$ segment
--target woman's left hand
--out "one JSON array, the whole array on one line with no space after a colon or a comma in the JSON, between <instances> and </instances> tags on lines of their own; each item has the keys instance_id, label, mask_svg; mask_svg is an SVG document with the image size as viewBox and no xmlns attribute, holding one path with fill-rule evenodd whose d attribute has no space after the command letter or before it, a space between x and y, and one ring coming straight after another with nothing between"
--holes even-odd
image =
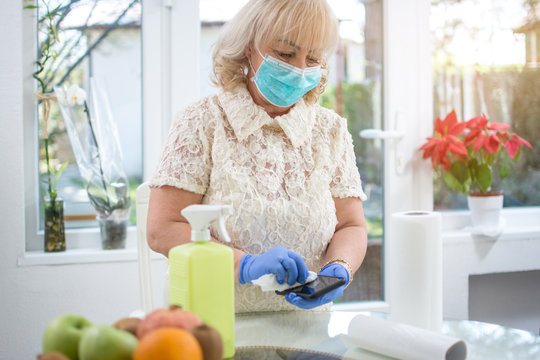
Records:
<instances>
[{"instance_id":1,"label":"woman's left hand","mask_svg":"<svg viewBox=\"0 0 540 360\"><path fill-rule=\"evenodd\" d=\"M302 309L311 309L331 302L338 298L342 295L345 288L349 282L349 274L347 270L342 264L332 263L323 268L318 275L323 275L343 278L347 281L345 284L325 294L318 298L309 300L299 296L294 293L290 293L285 296L286 301Z\"/></svg>"}]
</instances>

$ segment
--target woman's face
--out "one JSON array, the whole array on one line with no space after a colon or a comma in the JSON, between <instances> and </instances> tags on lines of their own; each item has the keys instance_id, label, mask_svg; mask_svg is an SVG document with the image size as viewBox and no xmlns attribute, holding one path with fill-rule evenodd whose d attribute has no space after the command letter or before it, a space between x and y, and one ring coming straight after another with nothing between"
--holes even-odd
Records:
<instances>
[{"instance_id":1,"label":"woman's face","mask_svg":"<svg viewBox=\"0 0 540 360\"><path fill-rule=\"evenodd\" d=\"M258 49L253 45L245 52L251 63L248 74L248 79L251 79L263 61L266 54L301 69L308 67L312 67L321 65L323 57L323 50L319 49L310 49L296 44L291 40L283 39L261 44ZM248 88L255 102L264 108L271 117L286 114L293 105L289 107L278 107L271 104L261 95L252 81L248 81Z\"/></svg>"},{"instance_id":2,"label":"woman's face","mask_svg":"<svg viewBox=\"0 0 540 360\"><path fill-rule=\"evenodd\" d=\"M304 48L287 39L276 40L268 44L262 44L258 49L262 55L262 58L253 45L251 61L255 71L257 70L263 60L263 58L266 54L290 64L298 68L303 69L307 67L312 67L321 65L323 52L319 49L310 49Z\"/></svg>"}]
</instances>

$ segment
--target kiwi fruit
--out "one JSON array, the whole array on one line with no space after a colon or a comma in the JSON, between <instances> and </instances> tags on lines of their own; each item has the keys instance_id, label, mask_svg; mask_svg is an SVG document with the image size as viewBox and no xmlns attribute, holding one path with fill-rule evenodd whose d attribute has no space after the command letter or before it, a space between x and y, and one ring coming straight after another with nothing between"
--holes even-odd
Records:
<instances>
[{"instance_id":1,"label":"kiwi fruit","mask_svg":"<svg viewBox=\"0 0 540 360\"><path fill-rule=\"evenodd\" d=\"M198 326L193 328L189 330L195 337L198 341L201 347L203 354L203 360L222 360L223 356L223 344L221 336L219 332L214 328L205 324Z\"/></svg>"},{"instance_id":2,"label":"kiwi fruit","mask_svg":"<svg viewBox=\"0 0 540 360\"><path fill-rule=\"evenodd\" d=\"M54 352L49 352L39 355L38 355L37 359L40 360L70 360L70 359L61 353L56 351L52 351Z\"/></svg>"}]
</instances>

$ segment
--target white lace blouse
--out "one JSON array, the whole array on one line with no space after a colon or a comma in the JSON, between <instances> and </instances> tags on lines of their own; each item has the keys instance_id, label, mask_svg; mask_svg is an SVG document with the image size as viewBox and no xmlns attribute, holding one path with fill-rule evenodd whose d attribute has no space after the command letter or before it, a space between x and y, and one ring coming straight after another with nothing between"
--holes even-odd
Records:
<instances>
[{"instance_id":1,"label":"white lace blouse","mask_svg":"<svg viewBox=\"0 0 540 360\"><path fill-rule=\"evenodd\" d=\"M366 200L356 165L351 136L348 131L346 121L334 112L317 105L306 105L302 99L286 114L273 119L259 106L255 104L246 88L242 86L231 92L219 91L217 95L207 97L181 111L172 126L157 169L151 180L151 186L169 185L203 195L202 204L233 204L234 214L227 218L226 227L232 241L230 245L251 254L260 254L280 244L303 256L309 269L317 272L322 265L322 257L334 233L337 222L333 198L357 197ZM236 284L235 299L237 312L297 309L272 292L262 292L257 286ZM219 240L219 234L212 228L212 235Z\"/></svg>"}]
</instances>

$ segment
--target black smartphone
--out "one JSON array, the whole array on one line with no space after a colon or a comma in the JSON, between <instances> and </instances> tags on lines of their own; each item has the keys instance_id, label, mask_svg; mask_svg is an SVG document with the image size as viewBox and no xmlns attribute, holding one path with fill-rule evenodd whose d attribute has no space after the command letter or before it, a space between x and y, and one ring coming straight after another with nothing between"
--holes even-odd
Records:
<instances>
[{"instance_id":1,"label":"black smartphone","mask_svg":"<svg viewBox=\"0 0 540 360\"><path fill-rule=\"evenodd\" d=\"M279 295L285 295L292 292L305 299L309 300L318 298L323 295L345 284L346 280L342 278L322 275L318 275L317 279L315 281L302 285L291 288L281 291L274 291Z\"/></svg>"}]
</instances>

